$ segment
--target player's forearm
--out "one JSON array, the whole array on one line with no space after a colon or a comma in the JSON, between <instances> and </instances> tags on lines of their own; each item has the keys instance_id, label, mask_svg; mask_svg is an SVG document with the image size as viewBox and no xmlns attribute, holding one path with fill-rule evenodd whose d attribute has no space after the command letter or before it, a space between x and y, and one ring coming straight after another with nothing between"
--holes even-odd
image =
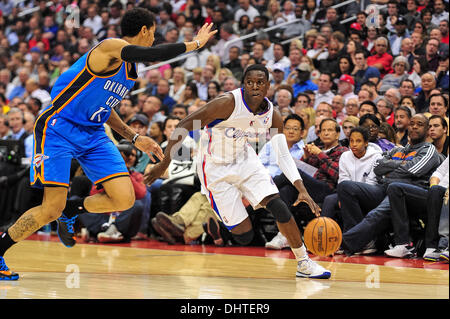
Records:
<instances>
[{"instance_id":1,"label":"player's forearm","mask_svg":"<svg viewBox=\"0 0 450 319\"><path fill-rule=\"evenodd\" d=\"M148 47L133 45L128 45L122 48L121 55L122 60L129 62L148 62L165 61L171 59L180 55L186 52L192 51L198 48L197 42L186 42L184 43L180 43L162 44L152 47Z\"/></svg>"},{"instance_id":2,"label":"player's forearm","mask_svg":"<svg viewBox=\"0 0 450 319\"><path fill-rule=\"evenodd\" d=\"M112 110L109 118L107 122L106 123L115 131L123 137L131 141L135 136L136 132L123 122L122 120L114 110Z\"/></svg>"}]
</instances>

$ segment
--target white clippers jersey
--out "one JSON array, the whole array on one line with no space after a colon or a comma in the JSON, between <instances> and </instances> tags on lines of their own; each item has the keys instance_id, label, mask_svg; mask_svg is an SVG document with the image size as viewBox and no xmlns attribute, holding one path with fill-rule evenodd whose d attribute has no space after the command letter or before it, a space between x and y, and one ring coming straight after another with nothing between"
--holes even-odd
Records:
<instances>
[{"instance_id":1,"label":"white clippers jersey","mask_svg":"<svg viewBox=\"0 0 450 319\"><path fill-rule=\"evenodd\" d=\"M265 136L272 125L273 109L272 103L266 98L269 106L265 112L255 115L247 105L243 96L243 89L240 88L229 92L234 95L235 105L234 110L228 119L222 121L217 120L209 124L202 130L201 137L200 150L199 154L202 158L206 157L216 163L233 163L246 158L247 151L250 146L247 139L257 139L261 136Z\"/></svg>"}]
</instances>

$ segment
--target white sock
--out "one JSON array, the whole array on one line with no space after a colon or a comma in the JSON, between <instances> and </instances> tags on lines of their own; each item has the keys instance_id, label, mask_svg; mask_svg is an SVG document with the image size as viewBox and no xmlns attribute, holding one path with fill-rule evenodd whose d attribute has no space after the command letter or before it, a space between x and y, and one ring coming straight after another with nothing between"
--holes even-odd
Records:
<instances>
[{"instance_id":1,"label":"white sock","mask_svg":"<svg viewBox=\"0 0 450 319\"><path fill-rule=\"evenodd\" d=\"M297 248L291 248L291 249L296 257L297 260L300 260L305 258L308 257L308 256L305 245L303 244L301 247Z\"/></svg>"}]
</instances>

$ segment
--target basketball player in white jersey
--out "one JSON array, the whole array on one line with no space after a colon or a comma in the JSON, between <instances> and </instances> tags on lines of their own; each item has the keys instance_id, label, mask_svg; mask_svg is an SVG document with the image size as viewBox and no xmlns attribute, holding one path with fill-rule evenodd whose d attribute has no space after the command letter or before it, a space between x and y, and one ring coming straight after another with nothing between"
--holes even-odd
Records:
<instances>
[{"instance_id":1,"label":"basketball player in white jersey","mask_svg":"<svg viewBox=\"0 0 450 319\"><path fill-rule=\"evenodd\" d=\"M281 199L277 188L252 147L248 143L248 139L258 138L261 133L265 135L270 128L272 145L277 156L277 164L299 192L298 198L294 205L305 202L316 216L320 216L320 208L311 198L304 186L293 159L290 155L283 129L283 121L280 113L265 96L270 86L268 70L261 64L248 66L243 77L243 87L221 95L181 121L166 147L164 159L153 167L151 171L145 175L145 182L151 184L165 172L177 147L189 132L198 127L203 127L198 155L198 171L202 186L202 191L208 198L213 208L224 224L231 232L235 241L245 246L252 241L254 233L250 219L242 201L242 197L246 198L255 209L263 207L274 215L280 232L286 237L298 262L296 276L302 277L328 279L332 273L310 259L301 238L301 233L288 207Z\"/></svg>"}]
</instances>

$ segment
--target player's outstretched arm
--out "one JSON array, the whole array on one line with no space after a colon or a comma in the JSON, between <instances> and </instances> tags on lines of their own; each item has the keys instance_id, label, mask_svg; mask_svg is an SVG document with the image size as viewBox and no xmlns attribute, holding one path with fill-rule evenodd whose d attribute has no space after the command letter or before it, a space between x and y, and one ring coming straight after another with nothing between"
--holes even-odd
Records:
<instances>
[{"instance_id":1,"label":"player's outstretched arm","mask_svg":"<svg viewBox=\"0 0 450 319\"><path fill-rule=\"evenodd\" d=\"M283 133L283 122L281 114L278 110L274 110L273 114L272 127L276 129L271 131L278 132L272 136L272 146L277 158L277 163L281 170L296 188L299 194L297 199L293 205L297 206L300 202L304 202L308 205L315 216L319 217L321 209L310 196L304 185L294 161L289 151L285 136Z\"/></svg>"},{"instance_id":2,"label":"player's outstretched arm","mask_svg":"<svg viewBox=\"0 0 450 319\"><path fill-rule=\"evenodd\" d=\"M215 30L211 31L213 24L205 23L198 32L196 37L190 42L166 44L162 44L151 47L136 45L131 44L123 39L114 38L105 40L97 47L90 54L88 63L90 68L95 72L100 74L118 68L123 61L130 62L148 62L165 61L178 56L186 52L193 51L202 47L218 32Z\"/></svg>"},{"instance_id":3,"label":"player's outstretched arm","mask_svg":"<svg viewBox=\"0 0 450 319\"><path fill-rule=\"evenodd\" d=\"M174 151L177 151L177 146L179 147L190 131L191 131L198 127L202 128L217 119L226 120L232 113L234 109L234 99L233 95L229 93L222 94L208 103L179 122L176 129L170 138L164 153L164 159L155 165L148 173L144 175L144 183L150 185L163 174L169 165Z\"/></svg>"}]
</instances>

